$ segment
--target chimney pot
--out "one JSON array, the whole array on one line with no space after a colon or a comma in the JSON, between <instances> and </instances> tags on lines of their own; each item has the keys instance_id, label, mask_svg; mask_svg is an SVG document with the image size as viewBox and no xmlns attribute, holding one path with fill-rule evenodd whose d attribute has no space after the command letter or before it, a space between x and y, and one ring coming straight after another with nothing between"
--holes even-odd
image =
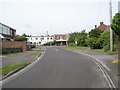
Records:
<instances>
[{"instance_id":1,"label":"chimney pot","mask_svg":"<svg viewBox=\"0 0 120 90\"><path fill-rule=\"evenodd\" d=\"M95 25L95 30L97 27L97 25Z\"/></svg>"},{"instance_id":2,"label":"chimney pot","mask_svg":"<svg viewBox=\"0 0 120 90\"><path fill-rule=\"evenodd\" d=\"M100 25L104 24L102 23L104 22L100 22Z\"/></svg>"}]
</instances>

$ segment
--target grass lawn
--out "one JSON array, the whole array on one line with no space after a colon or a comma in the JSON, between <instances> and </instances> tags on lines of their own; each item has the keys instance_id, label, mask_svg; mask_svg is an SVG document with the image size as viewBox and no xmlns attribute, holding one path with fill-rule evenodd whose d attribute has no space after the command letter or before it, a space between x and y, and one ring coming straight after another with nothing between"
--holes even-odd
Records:
<instances>
[{"instance_id":1,"label":"grass lawn","mask_svg":"<svg viewBox=\"0 0 120 90\"><path fill-rule=\"evenodd\" d=\"M104 49L90 49L90 51L97 52L104 52Z\"/></svg>"},{"instance_id":2,"label":"grass lawn","mask_svg":"<svg viewBox=\"0 0 120 90\"><path fill-rule=\"evenodd\" d=\"M120 60L117 59L117 60L112 61L112 63L120 63Z\"/></svg>"},{"instance_id":3,"label":"grass lawn","mask_svg":"<svg viewBox=\"0 0 120 90\"><path fill-rule=\"evenodd\" d=\"M40 52L45 50L35 50L33 51L37 51Z\"/></svg>"},{"instance_id":4,"label":"grass lawn","mask_svg":"<svg viewBox=\"0 0 120 90\"><path fill-rule=\"evenodd\" d=\"M115 55L119 53L114 51L112 52L107 52L108 55Z\"/></svg>"},{"instance_id":5,"label":"grass lawn","mask_svg":"<svg viewBox=\"0 0 120 90\"><path fill-rule=\"evenodd\" d=\"M11 53L7 54L1 54L1 56L12 56L17 54L19 53Z\"/></svg>"},{"instance_id":6,"label":"grass lawn","mask_svg":"<svg viewBox=\"0 0 120 90\"><path fill-rule=\"evenodd\" d=\"M117 74L117 76L120 76L120 74Z\"/></svg>"},{"instance_id":7,"label":"grass lawn","mask_svg":"<svg viewBox=\"0 0 120 90\"><path fill-rule=\"evenodd\" d=\"M89 47L63 47L66 49L87 49Z\"/></svg>"},{"instance_id":8,"label":"grass lawn","mask_svg":"<svg viewBox=\"0 0 120 90\"><path fill-rule=\"evenodd\" d=\"M91 49L90 51L96 52L100 52L110 55L115 55L119 53L115 51L111 52L105 52L104 49Z\"/></svg>"},{"instance_id":9,"label":"grass lawn","mask_svg":"<svg viewBox=\"0 0 120 90\"><path fill-rule=\"evenodd\" d=\"M36 56L40 55L40 53L31 53L27 56Z\"/></svg>"},{"instance_id":10,"label":"grass lawn","mask_svg":"<svg viewBox=\"0 0 120 90\"><path fill-rule=\"evenodd\" d=\"M23 62L15 62L13 63L12 63L8 65L1 68L0 69L0 74L2 75L6 75L10 72L18 68L25 66L27 63Z\"/></svg>"}]
</instances>

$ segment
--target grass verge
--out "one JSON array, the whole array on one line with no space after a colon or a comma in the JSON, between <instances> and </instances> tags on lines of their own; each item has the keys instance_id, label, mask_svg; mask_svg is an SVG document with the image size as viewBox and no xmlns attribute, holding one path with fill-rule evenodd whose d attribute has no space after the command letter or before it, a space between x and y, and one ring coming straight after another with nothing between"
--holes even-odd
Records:
<instances>
[{"instance_id":1,"label":"grass verge","mask_svg":"<svg viewBox=\"0 0 120 90\"><path fill-rule=\"evenodd\" d=\"M89 47L63 47L66 49L87 49Z\"/></svg>"},{"instance_id":2,"label":"grass verge","mask_svg":"<svg viewBox=\"0 0 120 90\"><path fill-rule=\"evenodd\" d=\"M120 76L120 74L117 74L117 76Z\"/></svg>"},{"instance_id":3,"label":"grass verge","mask_svg":"<svg viewBox=\"0 0 120 90\"><path fill-rule=\"evenodd\" d=\"M110 55L115 55L119 53L115 51L111 52L105 52L104 49L91 49L90 51L96 52L100 52Z\"/></svg>"},{"instance_id":4,"label":"grass verge","mask_svg":"<svg viewBox=\"0 0 120 90\"><path fill-rule=\"evenodd\" d=\"M40 52L45 50L35 50L33 51L37 51Z\"/></svg>"},{"instance_id":5,"label":"grass verge","mask_svg":"<svg viewBox=\"0 0 120 90\"><path fill-rule=\"evenodd\" d=\"M17 53L11 53L7 54L1 54L1 56L13 56L19 54Z\"/></svg>"},{"instance_id":6,"label":"grass verge","mask_svg":"<svg viewBox=\"0 0 120 90\"><path fill-rule=\"evenodd\" d=\"M41 53L31 53L27 56L37 56Z\"/></svg>"},{"instance_id":7,"label":"grass verge","mask_svg":"<svg viewBox=\"0 0 120 90\"><path fill-rule=\"evenodd\" d=\"M6 75L10 72L18 68L25 66L27 63L25 62L16 62L12 63L8 65L1 68L0 69L0 74L4 76L5 75Z\"/></svg>"},{"instance_id":8,"label":"grass verge","mask_svg":"<svg viewBox=\"0 0 120 90\"><path fill-rule=\"evenodd\" d=\"M115 55L119 53L114 51L112 52L107 52L108 55Z\"/></svg>"},{"instance_id":9,"label":"grass verge","mask_svg":"<svg viewBox=\"0 0 120 90\"><path fill-rule=\"evenodd\" d=\"M120 63L120 60L117 59L117 60L112 61L112 63Z\"/></svg>"},{"instance_id":10,"label":"grass verge","mask_svg":"<svg viewBox=\"0 0 120 90\"><path fill-rule=\"evenodd\" d=\"M97 52L104 52L104 49L90 49L90 51Z\"/></svg>"}]
</instances>

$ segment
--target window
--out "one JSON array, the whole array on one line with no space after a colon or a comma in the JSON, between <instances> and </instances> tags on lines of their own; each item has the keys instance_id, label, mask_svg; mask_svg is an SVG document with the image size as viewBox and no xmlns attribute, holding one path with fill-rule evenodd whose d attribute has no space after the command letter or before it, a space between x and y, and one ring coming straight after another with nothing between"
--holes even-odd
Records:
<instances>
[{"instance_id":1,"label":"window","mask_svg":"<svg viewBox=\"0 0 120 90\"><path fill-rule=\"evenodd\" d=\"M4 25L3 28L3 34L7 34L7 29Z\"/></svg>"},{"instance_id":2,"label":"window","mask_svg":"<svg viewBox=\"0 0 120 90\"><path fill-rule=\"evenodd\" d=\"M31 39L32 41L32 38Z\"/></svg>"},{"instance_id":3,"label":"window","mask_svg":"<svg viewBox=\"0 0 120 90\"><path fill-rule=\"evenodd\" d=\"M38 38L35 39L38 40Z\"/></svg>"}]
</instances>

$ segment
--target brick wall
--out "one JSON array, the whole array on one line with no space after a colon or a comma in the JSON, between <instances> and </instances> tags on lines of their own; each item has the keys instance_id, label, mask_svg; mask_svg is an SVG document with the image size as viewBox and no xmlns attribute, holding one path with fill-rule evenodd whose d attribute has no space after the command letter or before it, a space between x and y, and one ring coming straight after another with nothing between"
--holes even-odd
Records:
<instances>
[{"instance_id":1,"label":"brick wall","mask_svg":"<svg viewBox=\"0 0 120 90\"><path fill-rule=\"evenodd\" d=\"M2 44L2 49L3 47L6 48L21 48L23 52L27 51L29 49L27 45L26 46L26 41L19 41L21 42L15 41L3 41Z\"/></svg>"}]
</instances>

